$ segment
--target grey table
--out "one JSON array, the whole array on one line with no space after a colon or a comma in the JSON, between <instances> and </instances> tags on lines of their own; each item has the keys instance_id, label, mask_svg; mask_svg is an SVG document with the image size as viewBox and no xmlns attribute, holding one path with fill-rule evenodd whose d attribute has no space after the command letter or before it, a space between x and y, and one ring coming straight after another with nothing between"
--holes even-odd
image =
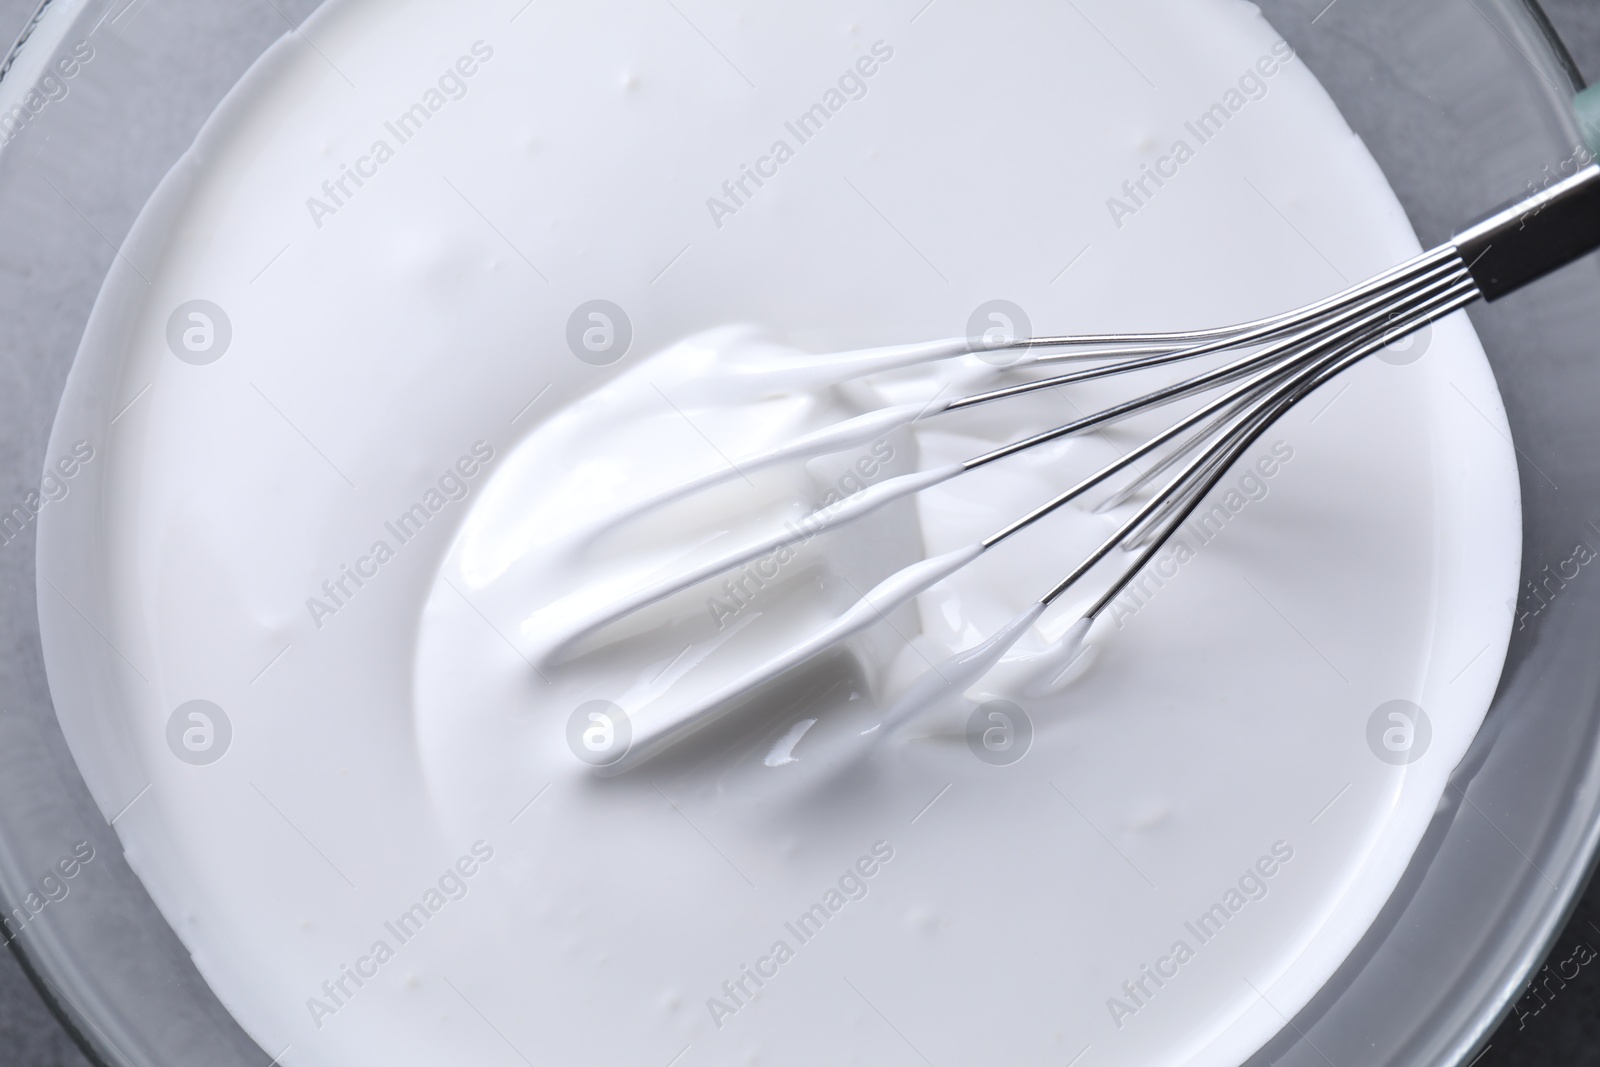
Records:
<instances>
[{"instance_id":1,"label":"grey table","mask_svg":"<svg viewBox=\"0 0 1600 1067\"><path fill-rule=\"evenodd\" d=\"M1592 883L1541 972L1474 1067L1600 1067L1600 884ZM0 1064L4 1067L91 1067L89 1062L74 1045L10 953L0 952ZM1600 80L1600 0L1544 0L1545 7L1590 82ZM36 0L0 0L0 38L8 43L36 6Z\"/></svg>"},{"instance_id":2,"label":"grey table","mask_svg":"<svg viewBox=\"0 0 1600 1067\"><path fill-rule=\"evenodd\" d=\"M1593 1067L1600 1064L1600 878L1592 881L1546 962L1474 1067ZM1573 55L1589 84L1600 82L1600 0L1540 0Z\"/></svg>"}]
</instances>

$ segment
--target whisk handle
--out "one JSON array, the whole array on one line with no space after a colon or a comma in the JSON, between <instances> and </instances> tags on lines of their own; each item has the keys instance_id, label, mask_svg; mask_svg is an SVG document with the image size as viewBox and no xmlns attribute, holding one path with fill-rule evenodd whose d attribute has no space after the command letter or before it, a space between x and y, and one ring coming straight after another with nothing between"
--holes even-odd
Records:
<instances>
[{"instance_id":1,"label":"whisk handle","mask_svg":"<svg viewBox=\"0 0 1600 1067\"><path fill-rule=\"evenodd\" d=\"M1600 248L1600 166L1595 165L1592 154L1588 163L1580 172L1496 211L1455 237L1454 244L1484 298L1493 301Z\"/></svg>"}]
</instances>

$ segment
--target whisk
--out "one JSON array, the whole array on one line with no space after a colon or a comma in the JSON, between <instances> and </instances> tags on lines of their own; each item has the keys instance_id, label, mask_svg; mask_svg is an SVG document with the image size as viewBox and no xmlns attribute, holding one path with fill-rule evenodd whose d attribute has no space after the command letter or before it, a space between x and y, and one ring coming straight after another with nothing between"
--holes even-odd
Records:
<instances>
[{"instance_id":1,"label":"whisk","mask_svg":"<svg viewBox=\"0 0 1600 1067\"><path fill-rule=\"evenodd\" d=\"M1574 176L1494 212L1446 243L1363 283L1301 308L1247 323L1199 331L1018 338L987 349L1017 356L1008 368L1074 364L1059 373L932 403L891 406L848 419L756 455L736 457L728 469L686 481L607 518L608 523L637 517L763 466L839 452L902 426L1040 391L1172 365L1215 354L1227 361L1106 408L956 463L889 478L711 559L651 581L568 625L541 655L547 663L569 658L586 639L656 602L782 549L837 530L900 500L1051 441L1080 434L1193 397L1205 398L1198 407L1069 488L973 544L914 563L886 578L841 613L814 626L779 654L680 706L632 715L630 747L604 770L610 775L634 768L740 707L765 686L859 633L1008 539L1145 460L1149 465L1098 506L1103 511L1148 494L1130 517L1021 613L985 640L924 672L853 743L865 750L943 697L966 690L1000 661L1045 610L1121 548L1123 562L1053 649L1055 664L1069 661L1095 621L1150 561L1245 451L1290 408L1354 364L1479 299L1495 300L1600 247L1600 168L1592 164ZM969 354L974 344L961 340L886 349L851 357L868 373Z\"/></svg>"}]
</instances>

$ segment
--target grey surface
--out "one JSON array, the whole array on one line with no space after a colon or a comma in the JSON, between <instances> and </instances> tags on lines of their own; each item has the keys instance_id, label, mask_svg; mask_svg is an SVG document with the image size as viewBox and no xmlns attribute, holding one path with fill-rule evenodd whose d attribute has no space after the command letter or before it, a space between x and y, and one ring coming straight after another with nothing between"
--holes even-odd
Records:
<instances>
[{"instance_id":1,"label":"grey surface","mask_svg":"<svg viewBox=\"0 0 1600 1067\"><path fill-rule=\"evenodd\" d=\"M1511 1019L1499 1030L1480 1066L1534 1064L1600 1064L1600 957L1578 966L1577 977L1571 977L1574 964L1565 962L1585 956L1579 942L1600 949L1600 887L1593 886L1555 946L1551 970L1543 973L1540 996L1526 996ZM0 953L0 1066L46 1067L87 1065L10 953ZM1600 80L1600 0L1547 0L1545 7L1585 73L1591 80ZM0 37L8 43L15 27L20 27L32 12L36 0L0 0Z\"/></svg>"},{"instance_id":2,"label":"grey surface","mask_svg":"<svg viewBox=\"0 0 1600 1067\"><path fill-rule=\"evenodd\" d=\"M1499 1028L1475 1067L1592 1067L1600 1064L1600 957L1590 957L1600 946L1600 880L1592 882L1531 987L1520 997L1509 1018ZM1600 0L1542 0L1545 9L1588 83L1600 82Z\"/></svg>"},{"instance_id":3,"label":"grey surface","mask_svg":"<svg viewBox=\"0 0 1600 1067\"><path fill-rule=\"evenodd\" d=\"M7 952L0 955L0 1062L11 1067L88 1067L89 1063L48 1009L12 954Z\"/></svg>"},{"instance_id":4,"label":"grey surface","mask_svg":"<svg viewBox=\"0 0 1600 1067\"><path fill-rule=\"evenodd\" d=\"M24 971L20 962L10 951L0 952L0 1065L7 1067L91 1067L90 1061L84 1056L51 1011ZM0 52L4 51L37 8L37 0L0 0Z\"/></svg>"},{"instance_id":5,"label":"grey surface","mask_svg":"<svg viewBox=\"0 0 1600 1067\"><path fill-rule=\"evenodd\" d=\"M0 951L0 1067L93 1067L55 1016L50 1006L36 988L18 957L9 951ZM40 7L40 0L0 0L0 56L4 55L20 31ZM0 940L6 939L8 933L0 926Z\"/></svg>"},{"instance_id":6,"label":"grey surface","mask_svg":"<svg viewBox=\"0 0 1600 1067\"><path fill-rule=\"evenodd\" d=\"M44 433L32 416L53 410L91 303L115 256L110 235L120 237L164 173L190 143L220 96L285 29L288 17L302 17L316 0L88 0L75 21L96 27L93 75L80 76L0 162L0 180L9 208L0 221L0 286L9 330L0 331L0 397L16 407L0 424L0 443L27 460L1 475L6 500L19 499L28 478L17 473L43 463ZM0 616L0 692L0 760L8 798L5 816L32 831L5 835L0 861L12 901L75 840L93 841L97 856L71 884L73 908L47 910L23 929L20 941L64 994L64 1011L102 1047L123 1050L119 1059L151 1067L176 1064L266 1064L268 1058L243 1034L189 962L187 952L145 895L125 892L135 880L114 834L79 779L60 773L71 765L64 739L33 712L48 707L37 634L13 612ZM62 1031L39 996L30 995L10 953L0 953L14 995L0 1004L0 1050L0 1066L90 1062L70 1048L55 1054ZM0 557L0 591L20 602L32 599L32 527ZM0 0L1 48L32 13L37 0ZM175 51L198 39L212 46L172 58Z\"/></svg>"},{"instance_id":7,"label":"grey surface","mask_svg":"<svg viewBox=\"0 0 1600 1067\"><path fill-rule=\"evenodd\" d=\"M1587 80L1592 83L1600 79L1600 3L1595 0L1548 0L1543 6L1576 59Z\"/></svg>"},{"instance_id":8,"label":"grey surface","mask_svg":"<svg viewBox=\"0 0 1600 1067\"><path fill-rule=\"evenodd\" d=\"M14 955L9 952L0 952L0 1064L22 1067L89 1067L89 1063L53 1015ZM0 51L4 51L37 7L35 0L0 0Z\"/></svg>"}]
</instances>

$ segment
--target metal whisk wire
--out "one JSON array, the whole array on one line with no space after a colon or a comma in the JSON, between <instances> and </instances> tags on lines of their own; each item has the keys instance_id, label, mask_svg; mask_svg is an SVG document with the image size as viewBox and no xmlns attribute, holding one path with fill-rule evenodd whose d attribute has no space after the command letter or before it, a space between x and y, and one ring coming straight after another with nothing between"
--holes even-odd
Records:
<instances>
[{"instance_id":1,"label":"metal whisk wire","mask_svg":"<svg viewBox=\"0 0 1600 1067\"><path fill-rule=\"evenodd\" d=\"M1096 620L1193 514L1222 478L1267 429L1318 388L1369 356L1479 298L1496 299L1600 246L1600 167L1590 166L1572 178L1495 213L1448 242L1344 291L1292 311L1233 326L1205 330L1023 338L985 352L989 359L1014 351L1014 363L994 370L998 377L1065 362L1090 366L1002 384L961 397L872 411L729 465L735 472L837 452L888 431L1025 395L1176 366L1208 355L1234 358L959 462L889 478L715 557L658 578L567 624L541 653L550 662L585 654L584 644L624 617L784 547L841 529L895 502L1039 446L1133 418L1203 394L1214 394L1094 473L978 542L910 565L889 576L838 615L805 632L781 653L684 703L637 719L630 750L605 773L622 773L743 705L764 686L875 623L1001 543L1132 469L1133 474L1093 509L1104 515L1146 494L1148 498L1031 606L992 636L927 671L884 710L869 733L873 744L943 695L964 690L1001 660L1048 607L1076 588L1121 548L1128 556L1087 601L1089 606L1056 644L1067 660ZM964 355L974 349L957 341L886 350L863 362L869 373ZM725 471L689 480L600 523L624 523L730 477Z\"/></svg>"}]
</instances>

